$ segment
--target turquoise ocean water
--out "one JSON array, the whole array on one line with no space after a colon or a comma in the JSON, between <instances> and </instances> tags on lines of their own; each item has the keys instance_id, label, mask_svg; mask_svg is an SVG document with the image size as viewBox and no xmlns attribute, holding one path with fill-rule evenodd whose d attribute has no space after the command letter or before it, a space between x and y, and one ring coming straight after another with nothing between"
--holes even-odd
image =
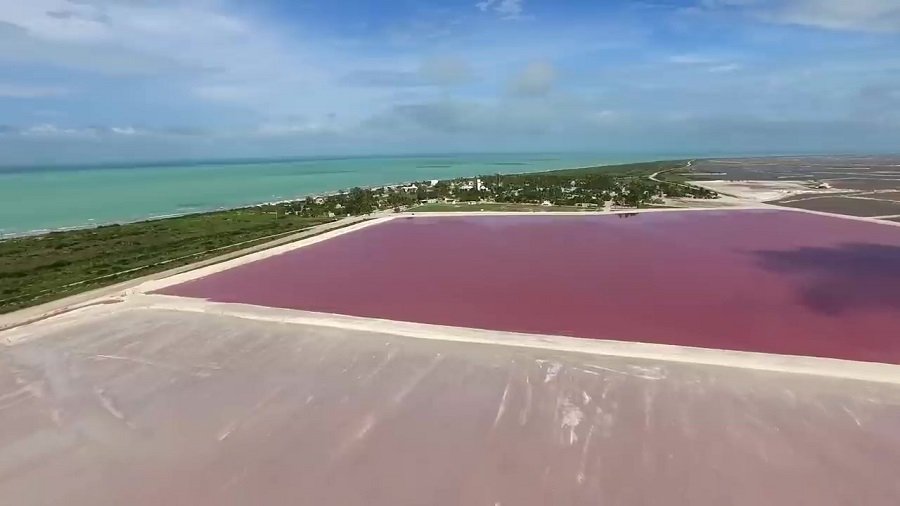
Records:
<instances>
[{"instance_id":1,"label":"turquoise ocean water","mask_svg":"<svg viewBox=\"0 0 900 506\"><path fill-rule=\"evenodd\" d=\"M578 154L483 154L388 157L367 157L257 161L242 163L231 162L85 167L37 167L0 170L0 237L47 231L133 221L156 217L214 210L288 199L360 186L370 186L412 181L496 173L512 173L671 158L666 156L621 156Z\"/></svg>"}]
</instances>

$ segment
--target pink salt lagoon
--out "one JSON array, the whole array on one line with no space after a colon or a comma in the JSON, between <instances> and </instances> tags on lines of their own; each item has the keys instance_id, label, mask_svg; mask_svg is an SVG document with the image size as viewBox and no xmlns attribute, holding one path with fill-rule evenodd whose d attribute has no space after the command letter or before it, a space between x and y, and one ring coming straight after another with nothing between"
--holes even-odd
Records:
<instances>
[{"instance_id":1,"label":"pink salt lagoon","mask_svg":"<svg viewBox=\"0 0 900 506\"><path fill-rule=\"evenodd\" d=\"M791 211L744 210L660 212L629 215L539 216L455 216L399 218L338 237L162 290L167 294L238 303L395 320L495 330L881 362L900 364L900 227Z\"/></svg>"}]
</instances>

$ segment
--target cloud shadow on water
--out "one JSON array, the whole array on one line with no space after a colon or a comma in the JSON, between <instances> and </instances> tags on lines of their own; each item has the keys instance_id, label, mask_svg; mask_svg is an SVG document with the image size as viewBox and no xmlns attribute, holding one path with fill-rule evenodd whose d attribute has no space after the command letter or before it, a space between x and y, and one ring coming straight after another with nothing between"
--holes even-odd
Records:
<instances>
[{"instance_id":1,"label":"cloud shadow on water","mask_svg":"<svg viewBox=\"0 0 900 506\"><path fill-rule=\"evenodd\" d=\"M864 243L847 243L834 247L804 247L791 250L763 250L753 252L762 267L770 271L784 274L797 280L800 296L804 304L814 311L831 316L838 316L850 311L872 309L900 310L900 246Z\"/></svg>"}]
</instances>

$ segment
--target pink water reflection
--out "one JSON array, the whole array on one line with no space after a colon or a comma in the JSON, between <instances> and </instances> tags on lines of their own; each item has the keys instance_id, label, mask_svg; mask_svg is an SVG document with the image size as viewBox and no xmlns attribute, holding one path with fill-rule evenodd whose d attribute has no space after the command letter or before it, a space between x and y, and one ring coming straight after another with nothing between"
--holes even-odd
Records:
<instances>
[{"instance_id":1,"label":"pink water reflection","mask_svg":"<svg viewBox=\"0 0 900 506\"><path fill-rule=\"evenodd\" d=\"M523 332L900 363L900 228L789 211L705 211L650 213L631 216L507 216L403 218L167 289L163 293L233 302L426 323Z\"/></svg>"}]
</instances>

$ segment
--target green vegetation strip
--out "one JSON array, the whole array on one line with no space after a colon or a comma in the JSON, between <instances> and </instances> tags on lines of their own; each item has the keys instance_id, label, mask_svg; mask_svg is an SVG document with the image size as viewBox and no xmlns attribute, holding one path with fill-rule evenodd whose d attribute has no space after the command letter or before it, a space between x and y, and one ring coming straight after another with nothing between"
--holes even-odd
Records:
<instances>
[{"instance_id":1,"label":"green vegetation strip","mask_svg":"<svg viewBox=\"0 0 900 506\"><path fill-rule=\"evenodd\" d=\"M275 215L272 209L260 208L242 209L73 231L57 232L39 236L18 238L0 241L0 314L160 271L192 263L288 235L334 219L326 217L309 218L291 215Z\"/></svg>"}]
</instances>

